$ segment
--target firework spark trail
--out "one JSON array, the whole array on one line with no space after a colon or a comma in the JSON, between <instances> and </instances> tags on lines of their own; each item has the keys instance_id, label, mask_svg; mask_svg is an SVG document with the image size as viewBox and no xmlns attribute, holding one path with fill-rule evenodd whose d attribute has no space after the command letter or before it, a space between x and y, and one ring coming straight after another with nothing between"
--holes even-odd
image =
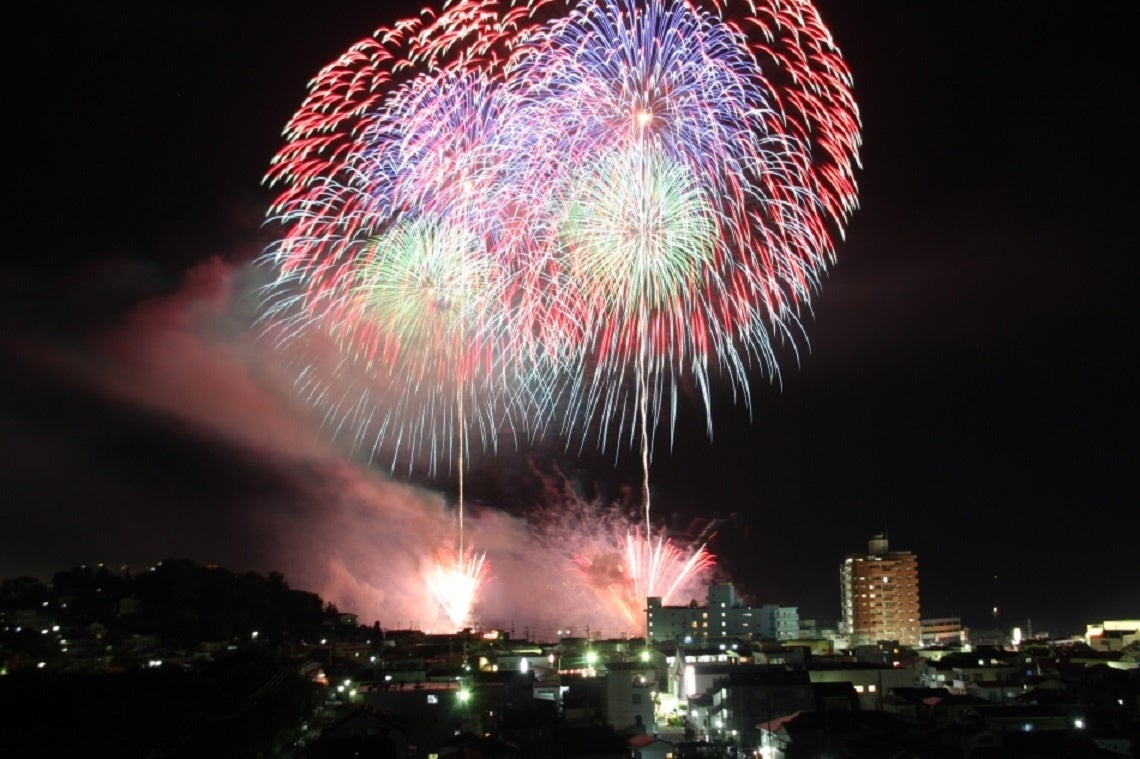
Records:
<instances>
[{"instance_id":1,"label":"firework spark trail","mask_svg":"<svg viewBox=\"0 0 1140 759\"><path fill-rule=\"evenodd\" d=\"M630 571L634 595L642 605L647 597L659 597L666 603L674 599L675 594L699 573L712 568L715 561L703 543L687 551L662 534L655 537L641 534L638 528L625 537L623 546L627 565Z\"/></svg>"},{"instance_id":2,"label":"firework spark trail","mask_svg":"<svg viewBox=\"0 0 1140 759\"><path fill-rule=\"evenodd\" d=\"M268 218L283 231L262 259L278 274L267 299L265 320L299 363L300 386L334 428L346 430L375 455L390 450L392 465L426 459L429 474L442 459L462 468L473 440L493 450L501 436L536 436L555 418L568 439L641 442L646 545L652 547L649 484L653 438L664 419L674 435L680 387L692 383L702 400L711 436L710 383L723 376L748 405L750 372L778 379L774 345L801 339L801 322L855 205L860 123L848 69L815 9L807 0L768 0L734 3L675 0L455 0L375 32L317 74L265 179L281 189ZM335 369L328 372L317 344L336 349ZM461 526L457 565L466 562Z\"/></svg>"}]
</instances>

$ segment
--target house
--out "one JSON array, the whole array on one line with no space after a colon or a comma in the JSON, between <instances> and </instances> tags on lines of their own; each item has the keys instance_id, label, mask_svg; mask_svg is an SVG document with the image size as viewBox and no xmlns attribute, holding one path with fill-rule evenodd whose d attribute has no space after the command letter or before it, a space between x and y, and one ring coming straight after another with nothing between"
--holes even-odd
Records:
<instances>
[{"instance_id":1,"label":"house","mask_svg":"<svg viewBox=\"0 0 1140 759\"><path fill-rule=\"evenodd\" d=\"M755 725L761 736L760 747L764 755L778 759L789 759L825 756L833 753L837 756L894 756L917 743L916 731L913 725L892 715L882 712L850 711L798 711Z\"/></svg>"},{"instance_id":2,"label":"house","mask_svg":"<svg viewBox=\"0 0 1140 759\"><path fill-rule=\"evenodd\" d=\"M630 754L633 759L670 759L675 753L675 745L651 735L642 734L633 736L629 740Z\"/></svg>"},{"instance_id":3,"label":"house","mask_svg":"<svg viewBox=\"0 0 1140 759\"><path fill-rule=\"evenodd\" d=\"M531 755L524 752L519 746L497 738L488 736L465 736L460 740L456 741L455 744L442 747L438 753L439 759L522 759Z\"/></svg>"},{"instance_id":4,"label":"house","mask_svg":"<svg viewBox=\"0 0 1140 759\"><path fill-rule=\"evenodd\" d=\"M365 705L351 711L342 718L323 730L318 740L309 747L308 756L312 759L335 759L364 756L380 759L406 759L415 748L411 734L398 725L391 714Z\"/></svg>"}]
</instances>

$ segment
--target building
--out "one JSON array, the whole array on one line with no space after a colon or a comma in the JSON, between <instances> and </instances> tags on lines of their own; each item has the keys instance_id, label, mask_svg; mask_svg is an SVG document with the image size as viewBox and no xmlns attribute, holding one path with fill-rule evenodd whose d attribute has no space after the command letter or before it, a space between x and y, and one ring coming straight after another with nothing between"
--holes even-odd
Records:
<instances>
[{"instance_id":1,"label":"building","mask_svg":"<svg viewBox=\"0 0 1140 759\"><path fill-rule=\"evenodd\" d=\"M881 709L883 705L883 699L897 688L908 688L914 685L914 672L909 668L894 667L887 665L835 660L819 662L814 661L808 668L810 682L814 685L829 683L848 683L852 688L860 709L871 711Z\"/></svg>"},{"instance_id":2,"label":"building","mask_svg":"<svg viewBox=\"0 0 1140 759\"><path fill-rule=\"evenodd\" d=\"M769 604L756 608L745 605L737 598L732 583L722 583L708 587L707 606L697 607L695 602L687 606L664 606L660 597L647 598L647 628L649 641L678 641L688 643L735 638L774 640L792 640L800 637L798 607L775 604Z\"/></svg>"},{"instance_id":3,"label":"building","mask_svg":"<svg viewBox=\"0 0 1140 759\"><path fill-rule=\"evenodd\" d=\"M917 557L909 551L890 551L887 536L878 534L870 539L867 553L847 556L840 567L842 610L842 632L847 635L851 646L876 644L879 640L893 640L904 646L919 646L922 642L922 626L919 611L919 595Z\"/></svg>"},{"instance_id":4,"label":"building","mask_svg":"<svg viewBox=\"0 0 1140 759\"><path fill-rule=\"evenodd\" d=\"M708 639L708 608L697 606L695 601L687 607L664 607L661 597L648 597L647 602L647 637L651 642L666 641L694 641Z\"/></svg>"},{"instance_id":5,"label":"building","mask_svg":"<svg viewBox=\"0 0 1140 759\"><path fill-rule=\"evenodd\" d=\"M642 734L656 732L654 700L660 688L657 669L652 664L639 662L612 662L608 665L605 682L606 694L606 721L620 731L632 730Z\"/></svg>"},{"instance_id":6,"label":"building","mask_svg":"<svg viewBox=\"0 0 1140 759\"><path fill-rule=\"evenodd\" d=\"M788 641L797 640L800 636L800 630L798 608L779 604L764 604L759 609L759 620L760 638L768 640Z\"/></svg>"},{"instance_id":7,"label":"building","mask_svg":"<svg viewBox=\"0 0 1140 759\"><path fill-rule=\"evenodd\" d=\"M1131 620L1106 620L1098 624L1088 624L1085 641L1093 650L1111 652L1122 651L1140 643L1140 619Z\"/></svg>"},{"instance_id":8,"label":"building","mask_svg":"<svg viewBox=\"0 0 1140 759\"><path fill-rule=\"evenodd\" d=\"M959 644L963 642L966 636L959 617L947 617L945 618L937 618L923 619L921 623L921 635L923 645L936 645Z\"/></svg>"},{"instance_id":9,"label":"building","mask_svg":"<svg viewBox=\"0 0 1140 759\"><path fill-rule=\"evenodd\" d=\"M712 704L704 715L699 709L690 709L690 717L695 723L699 734L743 747L760 746L761 736L757 722L771 720L780 716L817 709L816 695L806 671L743 665L734 667L719 678L712 691Z\"/></svg>"}]
</instances>

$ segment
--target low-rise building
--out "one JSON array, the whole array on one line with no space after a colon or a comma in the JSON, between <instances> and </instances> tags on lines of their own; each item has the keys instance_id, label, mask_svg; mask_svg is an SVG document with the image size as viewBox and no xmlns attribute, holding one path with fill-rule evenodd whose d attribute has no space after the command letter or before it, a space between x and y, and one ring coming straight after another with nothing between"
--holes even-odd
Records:
<instances>
[{"instance_id":1,"label":"low-rise building","mask_svg":"<svg viewBox=\"0 0 1140 759\"><path fill-rule=\"evenodd\" d=\"M748 606L737 597L733 586L727 582L709 586L706 607L697 606L695 602L687 606L665 606L660 597L647 598L646 627L650 641L679 641L687 643L698 643L704 641L735 639L762 640L792 640L800 636L798 607L781 604L768 604L757 607Z\"/></svg>"}]
</instances>

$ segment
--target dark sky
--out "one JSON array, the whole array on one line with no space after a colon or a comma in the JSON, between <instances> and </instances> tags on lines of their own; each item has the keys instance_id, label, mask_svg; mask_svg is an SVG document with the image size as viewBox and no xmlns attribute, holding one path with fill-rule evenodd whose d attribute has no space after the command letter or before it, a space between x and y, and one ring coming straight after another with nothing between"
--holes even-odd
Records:
<instances>
[{"instance_id":1,"label":"dark sky","mask_svg":"<svg viewBox=\"0 0 1140 759\"><path fill-rule=\"evenodd\" d=\"M839 615L838 564L877 531L919 556L923 616L960 615L968 626L1070 631L1103 618L1140 616L1136 569L1135 359L1135 298L1125 261L1136 249L1137 104L1126 4L1106 4L1083 14L1028 2L821 2L821 11L853 70L864 125L860 204L807 322L810 351L784 355L781 387L755 380L752 414L718 395L711 442L696 408L682 409L672 451L662 442L651 474L655 513L676 525L709 522L721 567L753 601L798 604L802 615L832 621ZM81 562L142 563L177 555L239 569L280 570L299 587L312 577L329 594L361 585L351 555L389 542L417 528L391 497L361 511L342 492L385 479L338 455L291 402L268 391L275 379L248 340L248 263L267 242L260 224L272 195L259 183L311 76L354 41L399 15L386 3L251 0L170 5L135 2L53 4L19 26L8 66L8 252L0 269L2 341L0 576L50 574ZM472 500L518 516L537 496L528 461L555 457L549 448L481 459L469 476ZM635 465L606 456L564 456L559 467L607 497L638 484ZM420 483L447 495L453 481Z\"/></svg>"}]
</instances>

